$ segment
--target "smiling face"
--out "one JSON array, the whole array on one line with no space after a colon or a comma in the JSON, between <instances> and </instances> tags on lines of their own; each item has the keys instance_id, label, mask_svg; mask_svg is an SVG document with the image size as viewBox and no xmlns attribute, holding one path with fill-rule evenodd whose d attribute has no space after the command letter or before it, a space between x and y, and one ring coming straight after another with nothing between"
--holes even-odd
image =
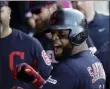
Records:
<instances>
[{"instance_id":1,"label":"smiling face","mask_svg":"<svg viewBox=\"0 0 110 89\"><path fill-rule=\"evenodd\" d=\"M52 34L52 38L54 47L55 57L58 58L65 56L65 53L69 54L68 53L70 48L72 51L72 46L68 38L69 32L69 30L65 30L67 29L60 31L53 31Z\"/></svg>"}]
</instances>

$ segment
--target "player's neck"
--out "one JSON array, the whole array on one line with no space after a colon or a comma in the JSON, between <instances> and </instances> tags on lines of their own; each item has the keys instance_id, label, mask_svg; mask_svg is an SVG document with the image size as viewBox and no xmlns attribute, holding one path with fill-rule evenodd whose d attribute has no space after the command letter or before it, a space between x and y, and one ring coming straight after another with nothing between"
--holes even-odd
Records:
<instances>
[{"instance_id":1,"label":"player's neck","mask_svg":"<svg viewBox=\"0 0 110 89\"><path fill-rule=\"evenodd\" d=\"M12 29L8 26L4 28L1 28L0 31L0 38L4 38L8 36L12 33Z\"/></svg>"},{"instance_id":2,"label":"player's neck","mask_svg":"<svg viewBox=\"0 0 110 89\"><path fill-rule=\"evenodd\" d=\"M85 43L82 44L73 48L72 55L73 55L85 50L88 50L88 45Z\"/></svg>"}]
</instances>

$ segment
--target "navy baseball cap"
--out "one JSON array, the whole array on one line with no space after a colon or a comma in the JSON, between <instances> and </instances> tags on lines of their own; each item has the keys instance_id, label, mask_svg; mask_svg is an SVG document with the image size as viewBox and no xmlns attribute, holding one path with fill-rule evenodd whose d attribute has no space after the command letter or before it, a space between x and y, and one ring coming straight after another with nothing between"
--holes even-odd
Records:
<instances>
[{"instance_id":1,"label":"navy baseball cap","mask_svg":"<svg viewBox=\"0 0 110 89\"><path fill-rule=\"evenodd\" d=\"M30 1L30 11L39 9L47 5L51 5L52 4L57 3L57 1Z\"/></svg>"},{"instance_id":2,"label":"navy baseball cap","mask_svg":"<svg viewBox=\"0 0 110 89\"><path fill-rule=\"evenodd\" d=\"M0 7L4 6L8 6L8 1L0 1Z\"/></svg>"}]
</instances>

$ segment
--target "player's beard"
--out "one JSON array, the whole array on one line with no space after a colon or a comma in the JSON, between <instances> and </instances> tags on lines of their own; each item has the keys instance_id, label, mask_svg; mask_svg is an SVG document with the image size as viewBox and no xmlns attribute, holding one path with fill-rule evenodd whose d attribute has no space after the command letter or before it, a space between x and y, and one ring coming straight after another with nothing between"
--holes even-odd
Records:
<instances>
[{"instance_id":1,"label":"player's beard","mask_svg":"<svg viewBox=\"0 0 110 89\"><path fill-rule=\"evenodd\" d=\"M42 30L46 28L48 25L48 20L43 21L42 19L41 22L38 24L36 24L36 32L38 33L42 32ZM36 21L36 23L37 23L37 22Z\"/></svg>"},{"instance_id":2,"label":"player's beard","mask_svg":"<svg viewBox=\"0 0 110 89\"><path fill-rule=\"evenodd\" d=\"M54 56L56 57L54 58L58 61L62 61L67 59L71 56L73 48L73 47L70 43L68 47L63 47L65 48L61 47L62 51L63 49L62 54Z\"/></svg>"},{"instance_id":3,"label":"player's beard","mask_svg":"<svg viewBox=\"0 0 110 89\"><path fill-rule=\"evenodd\" d=\"M36 26L36 31L35 35L36 37L41 35L45 29L46 28L48 27L48 23L46 22L44 22L41 24L37 27Z\"/></svg>"}]
</instances>

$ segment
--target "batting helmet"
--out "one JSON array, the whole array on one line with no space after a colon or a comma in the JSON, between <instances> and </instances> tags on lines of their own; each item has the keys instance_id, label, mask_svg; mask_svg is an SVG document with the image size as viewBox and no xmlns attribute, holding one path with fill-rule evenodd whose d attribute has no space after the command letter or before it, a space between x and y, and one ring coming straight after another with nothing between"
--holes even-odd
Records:
<instances>
[{"instance_id":1,"label":"batting helmet","mask_svg":"<svg viewBox=\"0 0 110 89\"><path fill-rule=\"evenodd\" d=\"M68 36L69 39L72 44L77 45L81 44L82 43L87 39L88 35L87 21L86 21L85 17L80 11L70 8L62 8L58 10L53 13L50 19L50 27L49 27L50 29L59 30L69 29L70 31L69 35Z\"/></svg>"}]
</instances>

